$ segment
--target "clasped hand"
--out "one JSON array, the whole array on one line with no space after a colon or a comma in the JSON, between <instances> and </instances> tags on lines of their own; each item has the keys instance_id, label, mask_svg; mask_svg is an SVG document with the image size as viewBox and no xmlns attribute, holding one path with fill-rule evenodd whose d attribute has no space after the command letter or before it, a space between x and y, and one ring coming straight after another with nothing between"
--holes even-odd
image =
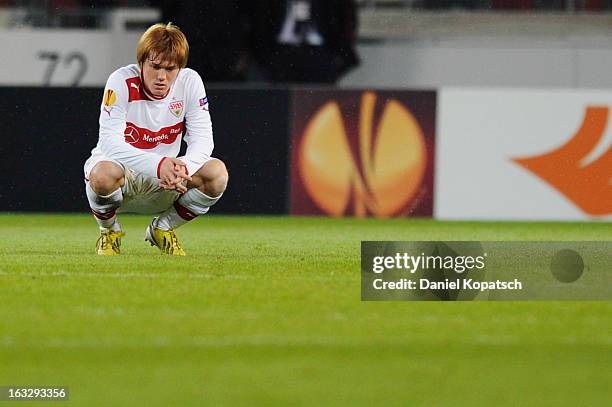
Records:
<instances>
[{"instance_id":1,"label":"clasped hand","mask_svg":"<svg viewBox=\"0 0 612 407\"><path fill-rule=\"evenodd\" d=\"M191 181L192 179L188 174L186 164L177 158L167 157L161 164L159 172L160 177L160 181L159 185L166 190L176 190L181 193L187 192L187 187L183 183L183 181Z\"/></svg>"}]
</instances>

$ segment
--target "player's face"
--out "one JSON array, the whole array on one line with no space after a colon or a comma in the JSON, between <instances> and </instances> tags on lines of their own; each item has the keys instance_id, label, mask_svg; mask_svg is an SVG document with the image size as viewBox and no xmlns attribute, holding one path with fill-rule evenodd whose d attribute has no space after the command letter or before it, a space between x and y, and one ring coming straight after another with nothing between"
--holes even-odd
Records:
<instances>
[{"instance_id":1,"label":"player's face","mask_svg":"<svg viewBox=\"0 0 612 407\"><path fill-rule=\"evenodd\" d=\"M179 71L178 64L164 60L162 57L158 56L153 58L147 58L143 64L142 69L143 77L145 86L148 92L154 96L160 97L165 96L176 79Z\"/></svg>"}]
</instances>

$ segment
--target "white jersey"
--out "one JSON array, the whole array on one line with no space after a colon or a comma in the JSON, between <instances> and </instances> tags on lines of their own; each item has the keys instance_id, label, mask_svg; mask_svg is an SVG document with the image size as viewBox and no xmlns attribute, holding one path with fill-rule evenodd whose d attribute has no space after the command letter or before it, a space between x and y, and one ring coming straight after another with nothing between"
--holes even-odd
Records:
<instances>
[{"instance_id":1,"label":"white jersey","mask_svg":"<svg viewBox=\"0 0 612 407\"><path fill-rule=\"evenodd\" d=\"M194 174L210 157L214 146L211 121L208 109L208 101L203 83L197 72L188 68L181 69L168 94L162 98L156 98L144 90L139 65L132 64L117 70L110 75L105 87L99 121L100 127L98 144L92 151L92 156L102 155L147 176L159 178L159 166L163 157L177 157L183 137L187 145L186 155L181 158L186 164L189 174Z\"/></svg>"}]
</instances>

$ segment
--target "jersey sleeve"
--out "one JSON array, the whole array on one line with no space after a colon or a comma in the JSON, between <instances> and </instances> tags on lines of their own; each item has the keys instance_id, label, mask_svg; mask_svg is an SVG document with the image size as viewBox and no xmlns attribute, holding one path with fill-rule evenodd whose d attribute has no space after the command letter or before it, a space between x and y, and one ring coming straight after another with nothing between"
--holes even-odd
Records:
<instances>
[{"instance_id":1,"label":"jersey sleeve","mask_svg":"<svg viewBox=\"0 0 612 407\"><path fill-rule=\"evenodd\" d=\"M124 136L126 125L128 98L128 89L124 77L118 72L114 72L108 79L100 109L99 126L100 124L98 146L104 155L140 173L153 177L159 178L158 167L163 157L157 154L141 150L125 142Z\"/></svg>"},{"instance_id":2,"label":"jersey sleeve","mask_svg":"<svg viewBox=\"0 0 612 407\"><path fill-rule=\"evenodd\" d=\"M208 109L208 101L204 85L200 76L194 70L187 83L185 120L186 130L184 139L187 145L186 154L181 158L185 163L190 174L194 174L211 156L214 147L212 125L211 118Z\"/></svg>"}]
</instances>

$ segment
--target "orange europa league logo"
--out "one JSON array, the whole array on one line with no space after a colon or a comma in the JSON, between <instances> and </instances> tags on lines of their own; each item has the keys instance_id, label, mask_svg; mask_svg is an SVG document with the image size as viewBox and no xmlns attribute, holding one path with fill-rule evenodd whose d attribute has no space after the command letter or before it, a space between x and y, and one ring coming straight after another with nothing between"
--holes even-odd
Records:
<instances>
[{"instance_id":1,"label":"orange europa league logo","mask_svg":"<svg viewBox=\"0 0 612 407\"><path fill-rule=\"evenodd\" d=\"M612 215L612 145L608 147L605 153L592 162L584 164L583 160L596 146L603 135L608 121L609 108L600 106L588 106L582 124L572 139L565 144L549 152L537 156L522 158L514 158L513 161L527 169L544 180L564 195L580 208L587 214L594 216Z\"/></svg>"},{"instance_id":2,"label":"orange europa league logo","mask_svg":"<svg viewBox=\"0 0 612 407\"><path fill-rule=\"evenodd\" d=\"M426 170L427 160L427 150L423 132L414 116L398 101L391 99L384 105L381 116L375 119L376 93L366 92L362 95L358 119L357 149L352 150L346 128L339 105L333 100L326 103L316 112L304 130L297 157L300 177L309 196L318 207L328 215L341 216L351 212L359 218L370 214L379 217L387 217L400 214L417 194Z\"/></svg>"}]
</instances>

